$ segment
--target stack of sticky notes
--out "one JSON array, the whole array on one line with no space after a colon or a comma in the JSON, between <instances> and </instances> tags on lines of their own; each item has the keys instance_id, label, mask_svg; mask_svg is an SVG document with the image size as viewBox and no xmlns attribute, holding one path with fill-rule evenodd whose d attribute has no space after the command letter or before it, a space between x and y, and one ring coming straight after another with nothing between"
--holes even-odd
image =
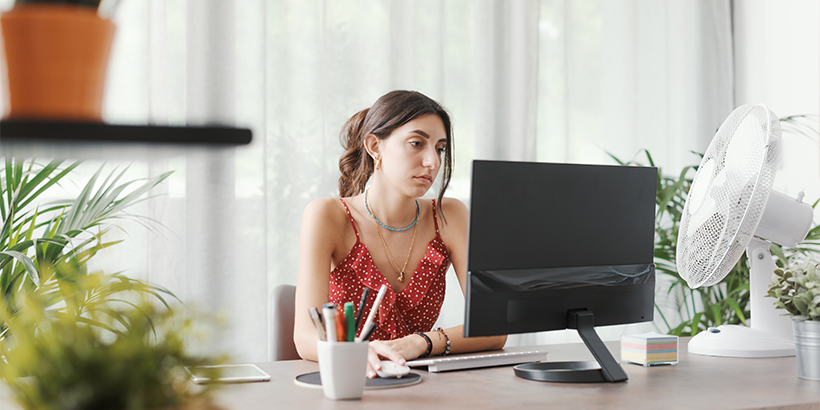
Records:
<instances>
[{"instance_id":1,"label":"stack of sticky notes","mask_svg":"<svg viewBox=\"0 0 820 410\"><path fill-rule=\"evenodd\" d=\"M664 335L653 332L648 333L633 335L622 335L621 340L621 360L624 362L629 362L648 366L666 364L678 364L678 347L679 341L677 336L671 335Z\"/></svg>"}]
</instances>

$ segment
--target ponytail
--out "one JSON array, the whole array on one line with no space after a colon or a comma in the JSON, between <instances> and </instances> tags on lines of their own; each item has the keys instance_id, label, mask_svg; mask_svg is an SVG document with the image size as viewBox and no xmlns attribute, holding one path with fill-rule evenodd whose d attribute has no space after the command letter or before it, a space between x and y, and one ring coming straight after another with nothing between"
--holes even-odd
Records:
<instances>
[{"instance_id":1,"label":"ponytail","mask_svg":"<svg viewBox=\"0 0 820 410\"><path fill-rule=\"evenodd\" d=\"M348 197L363 193L367 182L374 170L374 166L373 161L364 148L364 122L369 109L365 109L353 115L346 123L341 130L340 137L340 141L345 151L341 157L339 162L339 166L341 173L338 183L339 192L341 197Z\"/></svg>"}]
</instances>

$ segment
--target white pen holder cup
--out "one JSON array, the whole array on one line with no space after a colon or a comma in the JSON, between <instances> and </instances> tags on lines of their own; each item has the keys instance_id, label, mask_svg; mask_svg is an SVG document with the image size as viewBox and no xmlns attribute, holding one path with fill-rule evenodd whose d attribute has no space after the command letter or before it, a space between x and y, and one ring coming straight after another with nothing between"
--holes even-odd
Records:
<instances>
[{"instance_id":1,"label":"white pen holder cup","mask_svg":"<svg viewBox=\"0 0 820 410\"><path fill-rule=\"evenodd\" d=\"M368 342L337 342L317 341L317 348L321 382L325 396L330 399L357 399L362 397L363 392L366 381Z\"/></svg>"}]
</instances>

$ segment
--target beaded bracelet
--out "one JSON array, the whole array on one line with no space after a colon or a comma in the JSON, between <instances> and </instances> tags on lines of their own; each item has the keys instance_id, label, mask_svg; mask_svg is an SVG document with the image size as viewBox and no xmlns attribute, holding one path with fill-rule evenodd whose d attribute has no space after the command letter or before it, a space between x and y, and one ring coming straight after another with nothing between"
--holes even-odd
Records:
<instances>
[{"instance_id":1,"label":"beaded bracelet","mask_svg":"<svg viewBox=\"0 0 820 410\"><path fill-rule=\"evenodd\" d=\"M438 332L442 335L443 335L446 341L445 351L441 354L440 355L440 356L444 356L449 355L451 347L451 344L449 338L442 327L437 327L439 328L434 329L434 331Z\"/></svg>"},{"instance_id":2,"label":"beaded bracelet","mask_svg":"<svg viewBox=\"0 0 820 410\"><path fill-rule=\"evenodd\" d=\"M413 333L420 336L427 342L427 347L426 352L422 355L417 358L425 358L429 356L432 351L433 346L432 342L428 336L424 333L419 331Z\"/></svg>"}]
</instances>

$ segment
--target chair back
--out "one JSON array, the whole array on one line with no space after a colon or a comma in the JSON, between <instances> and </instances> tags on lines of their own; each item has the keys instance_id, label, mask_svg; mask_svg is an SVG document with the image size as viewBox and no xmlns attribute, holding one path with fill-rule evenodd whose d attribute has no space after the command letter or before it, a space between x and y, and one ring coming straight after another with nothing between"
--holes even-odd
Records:
<instances>
[{"instance_id":1,"label":"chair back","mask_svg":"<svg viewBox=\"0 0 820 410\"><path fill-rule=\"evenodd\" d=\"M276 287L271 293L270 310L272 320L270 340L271 340L271 360L274 361L300 359L293 340L295 299L295 294L296 286L284 284Z\"/></svg>"}]
</instances>

